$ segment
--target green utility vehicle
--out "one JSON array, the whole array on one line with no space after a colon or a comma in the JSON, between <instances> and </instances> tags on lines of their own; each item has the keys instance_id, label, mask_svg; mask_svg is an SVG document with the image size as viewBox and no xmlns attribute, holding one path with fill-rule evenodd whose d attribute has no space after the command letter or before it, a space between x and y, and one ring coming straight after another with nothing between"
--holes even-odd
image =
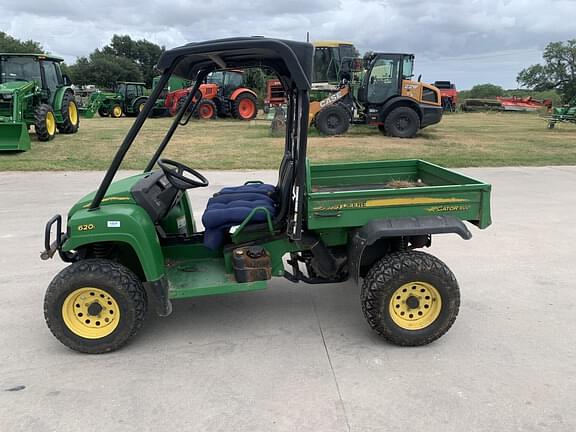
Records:
<instances>
[{"instance_id":1,"label":"green utility vehicle","mask_svg":"<svg viewBox=\"0 0 576 432\"><path fill-rule=\"evenodd\" d=\"M80 112L84 118L93 118L96 112L102 117L107 117L120 118L123 114L130 117L136 117L145 105L147 100L145 84L138 82L118 82L113 92L106 92L96 91L90 97L86 106L80 108Z\"/></svg>"},{"instance_id":2,"label":"green utility vehicle","mask_svg":"<svg viewBox=\"0 0 576 432\"><path fill-rule=\"evenodd\" d=\"M66 346L85 353L104 353L121 347L141 328L147 309L152 306L159 315L169 315L173 299L265 289L273 276L313 284L363 280L361 294L362 309L370 326L387 340L400 345L424 345L442 336L453 324L459 309L459 287L452 273L439 259L415 249L429 247L434 234L455 233L468 240L471 236L464 220L484 229L490 224L490 185L419 160L411 160L318 165L307 162L308 114L313 48L309 43L250 37L195 43L164 52L158 63L162 78L122 143L98 189L75 203L65 220L58 214L46 224L44 260L57 254L70 265L59 273L48 286L44 304L45 318L52 333ZM161 158L177 127L187 123L200 99L193 97L208 74L216 70L257 67L274 69L287 92L288 104L285 147L276 186L252 180L243 185L223 188L210 199L202 218L204 231L196 225L191 208L195 188L208 187L208 180L199 172L176 161ZM141 129L166 83L172 74L195 81L195 86L142 173L113 182L121 163ZM289 255L286 266L282 257Z\"/></svg>"},{"instance_id":3,"label":"green utility vehicle","mask_svg":"<svg viewBox=\"0 0 576 432\"><path fill-rule=\"evenodd\" d=\"M30 126L34 126L36 135L39 141L48 141L54 138L57 130L61 133L68 134L77 133L79 125L78 111L69 77L61 72L60 64L64 59L41 54L26 54L0 53L0 150L19 151L30 150L31 144L28 132Z\"/></svg>"}]
</instances>

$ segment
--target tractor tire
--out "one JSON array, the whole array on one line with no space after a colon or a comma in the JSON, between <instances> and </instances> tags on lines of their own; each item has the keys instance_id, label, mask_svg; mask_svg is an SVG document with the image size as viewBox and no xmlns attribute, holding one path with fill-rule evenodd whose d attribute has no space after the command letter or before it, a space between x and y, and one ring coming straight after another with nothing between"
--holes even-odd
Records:
<instances>
[{"instance_id":1,"label":"tractor tire","mask_svg":"<svg viewBox=\"0 0 576 432\"><path fill-rule=\"evenodd\" d=\"M114 104L112 107L110 114L112 118L118 118L122 117L123 112L122 108L120 104Z\"/></svg>"},{"instance_id":2,"label":"tractor tire","mask_svg":"<svg viewBox=\"0 0 576 432\"><path fill-rule=\"evenodd\" d=\"M98 107L98 113L100 117L109 117L110 115L110 110L104 107L100 107L99 109Z\"/></svg>"},{"instance_id":3,"label":"tractor tire","mask_svg":"<svg viewBox=\"0 0 576 432\"><path fill-rule=\"evenodd\" d=\"M136 103L134 107L134 116L138 116L139 114L144 108L147 102L147 98L146 100L141 100Z\"/></svg>"},{"instance_id":4,"label":"tractor tire","mask_svg":"<svg viewBox=\"0 0 576 432\"><path fill-rule=\"evenodd\" d=\"M315 124L317 129L324 135L337 135L346 133L350 126L350 115L348 110L343 106L339 104L333 104L335 105L330 105L322 109L315 117Z\"/></svg>"},{"instance_id":5,"label":"tractor tire","mask_svg":"<svg viewBox=\"0 0 576 432\"><path fill-rule=\"evenodd\" d=\"M460 295L458 284L450 269L439 259L420 251L404 251L387 255L373 265L364 279L362 289L361 299L363 313L370 327L386 340L397 345L406 346L418 346L430 343L444 335L453 324L459 311Z\"/></svg>"},{"instance_id":6,"label":"tractor tire","mask_svg":"<svg viewBox=\"0 0 576 432\"><path fill-rule=\"evenodd\" d=\"M70 92L65 92L62 102L61 113L63 119L62 123L58 125L58 132L65 134L73 134L77 132L79 128L80 119L77 104L75 100L74 95Z\"/></svg>"},{"instance_id":7,"label":"tractor tire","mask_svg":"<svg viewBox=\"0 0 576 432\"><path fill-rule=\"evenodd\" d=\"M402 106L392 110L386 117L384 125L387 135L400 138L413 138L417 133L420 128L420 119L416 111L410 107Z\"/></svg>"},{"instance_id":8,"label":"tractor tire","mask_svg":"<svg viewBox=\"0 0 576 432\"><path fill-rule=\"evenodd\" d=\"M252 120L258 115L257 100L251 93L246 92L241 94L233 101L233 116L238 119L245 120Z\"/></svg>"},{"instance_id":9,"label":"tractor tire","mask_svg":"<svg viewBox=\"0 0 576 432\"><path fill-rule=\"evenodd\" d=\"M195 111L195 116L200 119L207 120L211 120L216 118L217 112L217 107L215 103L211 100L207 99L202 99L199 103L198 107Z\"/></svg>"},{"instance_id":10,"label":"tractor tire","mask_svg":"<svg viewBox=\"0 0 576 432\"><path fill-rule=\"evenodd\" d=\"M35 113L35 132L37 137L39 141L46 142L54 139L56 132L57 126L54 111L51 105L45 104L41 104L36 108Z\"/></svg>"},{"instance_id":11,"label":"tractor tire","mask_svg":"<svg viewBox=\"0 0 576 432\"><path fill-rule=\"evenodd\" d=\"M131 270L115 262L104 259L88 259L73 263L60 272L50 283L44 298L44 316L49 329L58 340L69 348L82 353L97 354L114 351L127 343L138 331L142 326L147 308L146 294L141 282Z\"/></svg>"}]
</instances>

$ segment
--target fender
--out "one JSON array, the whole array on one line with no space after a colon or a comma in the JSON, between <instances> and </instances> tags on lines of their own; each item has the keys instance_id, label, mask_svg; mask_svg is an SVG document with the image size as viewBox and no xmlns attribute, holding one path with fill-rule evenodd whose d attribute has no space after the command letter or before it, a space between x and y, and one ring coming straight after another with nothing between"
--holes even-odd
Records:
<instances>
[{"instance_id":1,"label":"fender","mask_svg":"<svg viewBox=\"0 0 576 432\"><path fill-rule=\"evenodd\" d=\"M231 95L229 99L233 101L236 100L239 95L243 93L247 92L254 96L256 98L258 98L257 94L253 91L250 89L240 87L242 88L237 88Z\"/></svg>"},{"instance_id":2,"label":"fender","mask_svg":"<svg viewBox=\"0 0 576 432\"><path fill-rule=\"evenodd\" d=\"M148 100L148 96L139 96L134 100L132 104L132 108L134 109L138 103L142 101L146 102Z\"/></svg>"},{"instance_id":3,"label":"fender","mask_svg":"<svg viewBox=\"0 0 576 432\"><path fill-rule=\"evenodd\" d=\"M349 274L357 283L360 276L360 272L362 265L362 260L365 250L378 240L385 238L395 238L411 236L417 236L448 233L455 233L465 240L469 239L473 236L462 221L453 216L423 216L421 217L411 217L377 220L371 221L362 227L356 230L352 234L348 252L349 260Z\"/></svg>"},{"instance_id":4,"label":"fender","mask_svg":"<svg viewBox=\"0 0 576 432\"><path fill-rule=\"evenodd\" d=\"M70 216L67 223L68 227L68 237L62 247L62 251L71 251L90 244L104 242L125 243L133 249L137 256L147 282L157 281L164 276L164 262L161 248L155 227L147 213L137 205L131 204L121 204L115 203L101 206L98 210L90 211L86 208L77 211Z\"/></svg>"},{"instance_id":5,"label":"fender","mask_svg":"<svg viewBox=\"0 0 576 432\"><path fill-rule=\"evenodd\" d=\"M62 110L62 104L65 93L69 92L73 94L73 90L69 87L61 87L56 90L54 98L53 108L55 116L57 123L62 123L63 121L61 110Z\"/></svg>"}]
</instances>

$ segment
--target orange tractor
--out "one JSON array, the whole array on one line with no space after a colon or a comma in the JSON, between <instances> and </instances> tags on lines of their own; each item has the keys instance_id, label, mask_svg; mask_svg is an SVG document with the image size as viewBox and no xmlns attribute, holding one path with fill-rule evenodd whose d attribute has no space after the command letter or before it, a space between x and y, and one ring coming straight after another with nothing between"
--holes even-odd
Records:
<instances>
[{"instance_id":1,"label":"orange tractor","mask_svg":"<svg viewBox=\"0 0 576 432\"><path fill-rule=\"evenodd\" d=\"M232 117L243 120L250 120L255 118L258 112L257 103L257 96L255 92L247 87L243 87L244 77L243 71L233 70L228 70L224 71L215 71L208 75L206 82L200 85L199 90L201 95L201 99L194 114L201 119L213 119L217 117ZM192 87L174 91L167 94L164 105L173 117L183 105Z\"/></svg>"}]
</instances>

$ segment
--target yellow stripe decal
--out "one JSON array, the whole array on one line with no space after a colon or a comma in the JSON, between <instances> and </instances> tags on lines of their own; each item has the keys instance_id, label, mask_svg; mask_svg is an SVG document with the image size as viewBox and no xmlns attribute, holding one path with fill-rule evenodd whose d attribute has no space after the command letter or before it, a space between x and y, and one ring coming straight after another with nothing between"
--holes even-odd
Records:
<instances>
[{"instance_id":1,"label":"yellow stripe decal","mask_svg":"<svg viewBox=\"0 0 576 432\"><path fill-rule=\"evenodd\" d=\"M119 197L113 196L111 197L103 198L101 202L118 201L129 201L132 199L129 197L123 197L117 196ZM90 205L91 204L87 204L82 208L88 208Z\"/></svg>"},{"instance_id":2,"label":"yellow stripe decal","mask_svg":"<svg viewBox=\"0 0 576 432\"><path fill-rule=\"evenodd\" d=\"M431 204L439 204L454 203L467 202L468 200L460 198L445 198L423 197L411 197L409 198L402 198L382 199L370 200L366 201L366 207L380 207L385 206L408 205Z\"/></svg>"},{"instance_id":3,"label":"yellow stripe decal","mask_svg":"<svg viewBox=\"0 0 576 432\"><path fill-rule=\"evenodd\" d=\"M313 208L313 211L324 211L348 209L359 209L371 207L385 207L411 205L438 205L469 202L468 200L463 198L450 198L428 197L409 197L405 198L376 199L361 201L327 201L317 207Z\"/></svg>"}]
</instances>

